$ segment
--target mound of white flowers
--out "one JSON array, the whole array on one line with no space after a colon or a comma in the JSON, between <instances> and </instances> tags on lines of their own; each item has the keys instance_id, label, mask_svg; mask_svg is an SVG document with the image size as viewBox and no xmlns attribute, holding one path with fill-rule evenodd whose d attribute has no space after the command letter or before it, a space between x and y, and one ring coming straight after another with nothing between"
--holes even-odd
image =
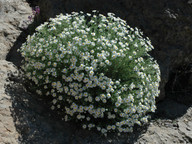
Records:
<instances>
[{"instance_id":1,"label":"mound of white flowers","mask_svg":"<svg viewBox=\"0 0 192 144\"><path fill-rule=\"evenodd\" d=\"M34 86L38 94L47 97L52 97L52 104L51 109L57 111L62 111L64 121L76 120L85 129L90 129L94 128L104 134L111 131L119 132L132 132L134 124L142 124L148 121L148 117L147 113L154 112L156 108L155 103L155 98L159 93L160 71L157 63L147 52L154 48L149 39L142 37L142 33L137 28L133 29L123 20L114 16L115 15L109 12L107 17L93 10L92 14L82 12L63 15L63 13L36 28L36 32L32 36L28 36L27 40L19 50L24 58L24 63L22 67L26 76L29 80L34 82Z\"/></svg>"}]
</instances>

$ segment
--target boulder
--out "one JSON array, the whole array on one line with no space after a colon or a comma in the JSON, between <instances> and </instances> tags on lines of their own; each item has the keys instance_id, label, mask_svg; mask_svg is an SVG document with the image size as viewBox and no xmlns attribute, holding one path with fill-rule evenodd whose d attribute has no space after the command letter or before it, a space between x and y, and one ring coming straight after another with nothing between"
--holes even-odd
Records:
<instances>
[{"instance_id":1,"label":"boulder","mask_svg":"<svg viewBox=\"0 0 192 144\"><path fill-rule=\"evenodd\" d=\"M0 0L0 60L2 60L6 59L7 55L8 54L10 49L14 44L21 32L21 26L28 18L28 17L32 12L30 6L29 8L29 4L24 1L12 0Z\"/></svg>"},{"instance_id":2,"label":"boulder","mask_svg":"<svg viewBox=\"0 0 192 144\"><path fill-rule=\"evenodd\" d=\"M186 114L184 115L186 116L181 117L178 122L179 129L181 133L185 135L191 142L192 140L192 116L191 118L192 112L192 108L189 108Z\"/></svg>"}]
</instances>

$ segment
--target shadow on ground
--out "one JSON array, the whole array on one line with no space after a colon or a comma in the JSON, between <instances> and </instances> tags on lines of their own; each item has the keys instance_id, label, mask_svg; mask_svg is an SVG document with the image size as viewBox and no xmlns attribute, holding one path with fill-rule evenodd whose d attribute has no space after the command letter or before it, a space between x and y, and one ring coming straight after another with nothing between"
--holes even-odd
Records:
<instances>
[{"instance_id":1,"label":"shadow on ground","mask_svg":"<svg viewBox=\"0 0 192 144\"><path fill-rule=\"evenodd\" d=\"M69 122L65 122L59 119L59 116L51 111L49 108L49 104L44 100L38 97L38 95L33 94L27 91L23 85L23 81L22 78L11 75L13 76L9 76L10 84L6 86L6 94L11 96L12 105L11 110L12 115L15 125L17 131L20 135L19 140L20 143L25 143L29 144L36 143L42 144L40 143L63 144L63 143L70 144L70 143L77 144L89 144L87 143L96 144L105 144L112 143L116 144L117 143L121 144L126 143L133 143L137 140L139 136L147 130L147 125L141 127L135 126L134 133L128 134L122 134L121 136L117 136L117 134L111 133L106 137L102 136L95 131L82 130L77 123Z\"/></svg>"},{"instance_id":2,"label":"shadow on ground","mask_svg":"<svg viewBox=\"0 0 192 144\"><path fill-rule=\"evenodd\" d=\"M11 79L13 83L12 84L7 86L6 91L7 94L11 96L12 104L11 112L12 114L17 132L20 134L19 141L22 143L69 143L69 139L66 139L67 137L70 138L74 131L75 131L75 127L71 125L55 119L53 113L49 111L48 105L47 105L35 95L32 94L26 91L22 84L22 80L17 77L12 77L9 79ZM62 142L59 141L62 140Z\"/></svg>"}]
</instances>

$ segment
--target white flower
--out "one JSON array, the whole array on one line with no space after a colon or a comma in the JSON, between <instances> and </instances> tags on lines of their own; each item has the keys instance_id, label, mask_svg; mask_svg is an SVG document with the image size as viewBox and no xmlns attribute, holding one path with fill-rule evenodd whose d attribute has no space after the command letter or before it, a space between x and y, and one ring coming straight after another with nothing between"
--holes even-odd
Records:
<instances>
[{"instance_id":1,"label":"white flower","mask_svg":"<svg viewBox=\"0 0 192 144\"><path fill-rule=\"evenodd\" d=\"M62 100L64 98L61 96L59 96L59 100Z\"/></svg>"},{"instance_id":2,"label":"white flower","mask_svg":"<svg viewBox=\"0 0 192 144\"><path fill-rule=\"evenodd\" d=\"M99 99L101 98L97 97L95 99L97 102L101 100Z\"/></svg>"},{"instance_id":3,"label":"white flower","mask_svg":"<svg viewBox=\"0 0 192 144\"><path fill-rule=\"evenodd\" d=\"M86 130L87 126L85 124L82 126L84 130L85 128Z\"/></svg>"},{"instance_id":4,"label":"white flower","mask_svg":"<svg viewBox=\"0 0 192 144\"><path fill-rule=\"evenodd\" d=\"M55 108L55 106L51 106L51 109L54 110Z\"/></svg>"},{"instance_id":5,"label":"white flower","mask_svg":"<svg viewBox=\"0 0 192 144\"><path fill-rule=\"evenodd\" d=\"M52 102L54 103L52 104L54 104L58 103L57 102L56 98L55 100L54 98Z\"/></svg>"}]
</instances>

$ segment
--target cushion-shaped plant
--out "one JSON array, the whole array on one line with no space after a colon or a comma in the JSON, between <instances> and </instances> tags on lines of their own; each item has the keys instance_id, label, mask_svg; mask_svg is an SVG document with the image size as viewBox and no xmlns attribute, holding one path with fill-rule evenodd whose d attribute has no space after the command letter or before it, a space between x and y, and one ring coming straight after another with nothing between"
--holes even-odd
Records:
<instances>
[{"instance_id":1,"label":"cushion-shaped plant","mask_svg":"<svg viewBox=\"0 0 192 144\"><path fill-rule=\"evenodd\" d=\"M28 36L27 40L22 46L20 51L25 60L22 67L28 79L33 81L37 93L46 97L49 96L53 99L51 109L63 112L63 117L65 121L74 120L78 121L86 129L90 129L94 128L104 134L110 131L125 132L132 132L134 124L142 124L148 121L148 117L147 113L154 112L156 108L155 103L155 98L159 93L160 71L157 63L147 52L154 48L149 39L142 36L143 34L137 28L133 29L123 20L110 13L106 16L94 11L92 14L80 12L81 13L74 12L71 14L61 14L36 28L36 32L32 36Z\"/></svg>"}]
</instances>

